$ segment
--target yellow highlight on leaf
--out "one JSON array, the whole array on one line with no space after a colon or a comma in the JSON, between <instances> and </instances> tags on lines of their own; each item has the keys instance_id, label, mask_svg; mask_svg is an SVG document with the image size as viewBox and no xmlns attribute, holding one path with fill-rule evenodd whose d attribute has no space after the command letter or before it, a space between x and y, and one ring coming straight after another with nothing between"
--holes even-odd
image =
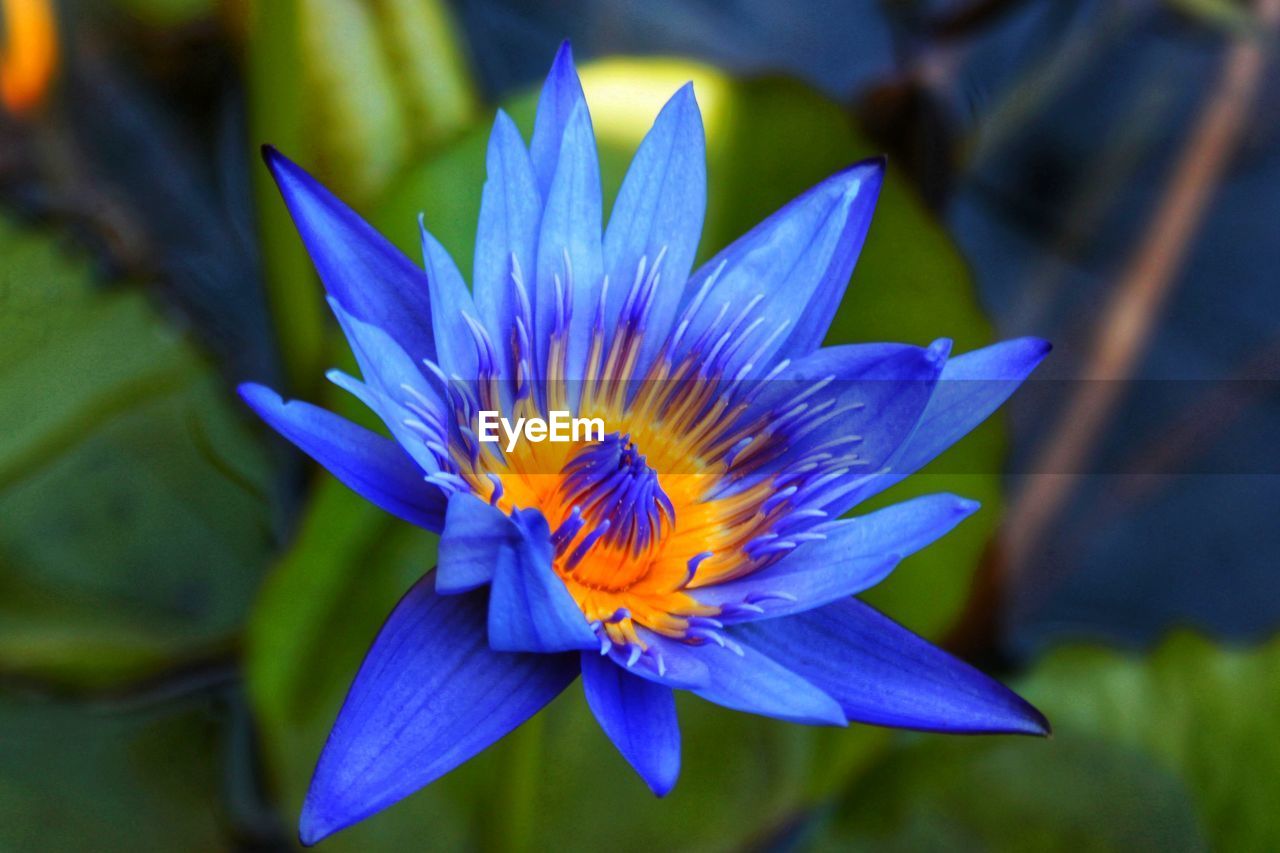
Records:
<instances>
[{"instance_id":1,"label":"yellow highlight on leaf","mask_svg":"<svg viewBox=\"0 0 1280 853\"><path fill-rule=\"evenodd\" d=\"M729 106L731 82L724 74L710 67L683 60L623 59L600 60L582 68L581 79L597 136L615 142L638 146L661 108L684 83L692 81L708 137L713 136L724 120Z\"/></svg>"}]
</instances>

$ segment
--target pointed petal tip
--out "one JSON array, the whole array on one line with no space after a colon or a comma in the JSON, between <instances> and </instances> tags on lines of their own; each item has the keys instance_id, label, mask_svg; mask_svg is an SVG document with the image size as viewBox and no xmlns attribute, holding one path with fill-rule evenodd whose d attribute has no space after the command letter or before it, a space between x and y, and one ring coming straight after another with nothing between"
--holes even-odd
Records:
<instances>
[{"instance_id":1,"label":"pointed petal tip","mask_svg":"<svg viewBox=\"0 0 1280 853\"><path fill-rule=\"evenodd\" d=\"M820 701L815 701L802 713L789 717L780 717L803 725L828 726L843 728L847 728L849 724L848 717L838 701L823 690L816 688L821 695Z\"/></svg>"},{"instance_id":2,"label":"pointed petal tip","mask_svg":"<svg viewBox=\"0 0 1280 853\"><path fill-rule=\"evenodd\" d=\"M660 799L665 798L674 788L676 781L676 776L669 779L654 780L646 779L644 781L654 796Z\"/></svg>"},{"instance_id":3,"label":"pointed petal tip","mask_svg":"<svg viewBox=\"0 0 1280 853\"><path fill-rule=\"evenodd\" d=\"M974 729L952 729L957 733L986 734L1002 734L1048 738L1052 736L1052 727L1046 716L1037 708L1007 685L991 679L996 691L990 696L994 700L989 707L990 717L987 723Z\"/></svg>"},{"instance_id":4,"label":"pointed petal tip","mask_svg":"<svg viewBox=\"0 0 1280 853\"><path fill-rule=\"evenodd\" d=\"M978 734L1004 734L1045 738L1051 738L1053 734L1052 725L1045 715L1027 700L1006 685L1001 685L1007 698L1002 709L1006 719L977 731Z\"/></svg>"},{"instance_id":5,"label":"pointed petal tip","mask_svg":"<svg viewBox=\"0 0 1280 853\"><path fill-rule=\"evenodd\" d=\"M1050 739L1053 735L1053 728L1047 717L1037 708L1019 695L1018 698L1022 705L1021 709L1024 713L1024 726L1018 733Z\"/></svg>"},{"instance_id":6,"label":"pointed petal tip","mask_svg":"<svg viewBox=\"0 0 1280 853\"><path fill-rule=\"evenodd\" d=\"M848 167L844 172L858 174L865 178L868 178L877 182L882 181L886 170L888 160L887 155L881 154L872 157L866 158L855 163Z\"/></svg>"},{"instance_id":7,"label":"pointed petal tip","mask_svg":"<svg viewBox=\"0 0 1280 853\"><path fill-rule=\"evenodd\" d=\"M293 163L273 144L269 143L264 143L259 146L259 152L265 164L274 171L278 165L289 164Z\"/></svg>"},{"instance_id":8,"label":"pointed petal tip","mask_svg":"<svg viewBox=\"0 0 1280 853\"><path fill-rule=\"evenodd\" d=\"M236 391L241 400L258 416L271 423L271 417L289 405L290 401L270 387L255 382L245 382L237 386Z\"/></svg>"},{"instance_id":9,"label":"pointed petal tip","mask_svg":"<svg viewBox=\"0 0 1280 853\"><path fill-rule=\"evenodd\" d=\"M833 698L832 702L835 705L836 711L827 715L825 719L818 721L818 724L825 725L829 725L834 727L847 728L849 725L849 719Z\"/></svg>"},{"instance_id":10,"label":"pointed petal tip","mask_svg":"<svg viewBox=\"0 0 1280 853\"><path fill-rule=\"evenodd\" d=\"M303 847L311 847L343 828L317 814L312 797L308 796L304 803L298 826L298 840Z\"/></svg>"},{"instance_id":11,"label":"pointed petal tip","mask_svg":"<svg viewBox=\"0 0 1280 853\"><path fill-rule=\"evenodd\" d=\"M326 811L323 812L317 807L313 789L308 791L299 820L298 829L298 839L302 846L311 847L358 822L369 815L347 815L336 819ZM315 780L311 783L314 787Z\"/></svg>"},{"instance_id":12,"label":"pointed petal tip","mask_svg":"<svg viewBox=\"0 0 1280 853\"><path fill-rule=\"evenodd\" d=\"M937 365L945 362L950 355L953 345L953 340L948 338L938 338L930 344L926 352L926 358L933 364Z\"/></svg>"},{"instance_id":13,"label":"pointed petal tip","mask_svg":"<svg viewBox=\"0 0 1280 853\"><path fill-rule=\"evenodd\" d=\"M260 156L278 183L282 178L282 173L287 170L298 170L297 165L272 144L266 142L260 146Z\"/></svg>"},{"instance_id":14,"label":"pointed petal tip","mask_svg":"<svg viewBox=\"0 0 1280 853\"><path fill-rule=\"evenodd\" d=\"M994 374L991 378L1009 378L1021 381L1034 371L1053 349L1053 345L1047 340L1032 335L1000 342L977 352L981 353L985 351L1000 352L1004 354L1003 360L994 364L988 371Z\"/></svg>"},{"instance_id":15,"label":"pointed petal tip","mask_svg":"<svg viewBox=\"0 0 1280 853\"><path fill-rule=\"evenodd\" d=\"M578 78L571 40L566 38L561 43L553 60L548 76L548 82L555 80L574 80Z\"/></svg>"},{"instance_id":16,"label":"pointed petal tip","mask_svg":"<svg viewBox=\"0 0 1280 853\"><path fill-rule=\"evenodd\" d=\"M495 118L490 140L490 146L518 141L520 146L524 147L524 138L514 120L503 108L499 107L495 113Z\"/></svg>"},{"instance_id":17,"label":"pointed petal tip","mask_svg":"<svg viewBox=\"0 0 1280 853\"><path fill-rule=\"evenodd\" d=\"M1026 716L1017 726L1011 726L1005 731L1009 734L1019 735L1049 739L1053 737L1052 725L1044 715L1028 703L1025 708Z\"/></svg>"},{"instance_id":18,"label":"pointed petal tip","mask_svg":"<svg viewBox=\"0 0 1280 853\"><path fill-rule=\"evenodd\" d=\"M239 384L236 388L237 393L244 402L254 408L261 404L272 401L272 398L281 399L278 394L266 386L253 382L245 382Z\"/></svg>"},{"instance_id":19,"label":"pointed petal tip","mask_svg":"<svg viewBox=\"0 0 1280 853\"><path fill-rule=\"evenodd\" d=\"M877 198L884 179L886 161L884 156L860 160L833 174L814 188L821 188L825 192L848 202L860 196L869 196L872 203Z\"/></svg>"},{"instance_id":20,"label":"pointed petal tip","mask_svg":"<svg viewBox=\"0 0 1280 853\"><path fill-rule=\"evenodd\" d=\"M1054 348L1050 341L1036 336L1026 336L1020 338L1012 339L993 346L1005 346L1019 349L1033 370Z\"/></svg>"},{"instance_id":21,"label":"pointed petal tip","mask_svg":"<svg viewBox=\"0 0 1280 853\"><path fill-rule=\"evenodd\" d=\"M702 118L700 106L697 99L693 81L689 80L679 87L664 103L655 122L655 126L665 120L677 119L678 122L688 122L696 118L700 130Z\"/></svg>"},{"instance_id":22,"label":"pointed petal tip","mask_svg":"<svg viewBox=\"0 0 1280 853\"><path fill-rule=\"evenodd\" d=\"M664 107L664 111L669 107L673 107L682 117L685 121L692 122L696 121L696 126L699 133L705 137L705 132L702 126L702 118L700 105L696 96L694 83L691 79L685 83L673 94Z\"/></svg>"}]
</instances>

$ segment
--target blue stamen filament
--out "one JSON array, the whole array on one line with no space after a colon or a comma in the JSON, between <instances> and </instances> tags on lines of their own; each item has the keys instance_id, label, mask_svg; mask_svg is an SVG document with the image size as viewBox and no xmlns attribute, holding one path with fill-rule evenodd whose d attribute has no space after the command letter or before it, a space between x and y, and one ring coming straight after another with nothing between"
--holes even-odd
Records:
<instances>
[{"instance_id":1,"label":"blue stamen filament","mask_svg":"<svg viewBox=\"0 0 1280 853\"><path fill-rule=\"evenodd\" d=\"M582 518L598 527L589 536L591 543L602 537L607 544L629 551L632 556L638 556L658 543L675 521L675 508L659 482L658 477L627 435L619 436L615 432L596 444L585 446L562 471L561 500L581 511Z\"/></svg>"}]
</instances>

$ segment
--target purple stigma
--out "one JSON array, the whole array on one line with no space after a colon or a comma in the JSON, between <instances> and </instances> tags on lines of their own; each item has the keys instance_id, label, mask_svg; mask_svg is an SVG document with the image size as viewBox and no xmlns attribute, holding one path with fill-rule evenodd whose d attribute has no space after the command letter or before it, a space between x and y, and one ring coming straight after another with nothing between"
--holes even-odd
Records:
<instances>
[{"instance_id":1,"label":"purple stigma","mask_svg":"<svg viewBox=\"0 0 1280 853\"><path fill-rule=\"evenodd\" d=\"M643 552L660 539L664 529L675 523L675 508L661 486L657 475L627 436L614 433L584 448L565 467L562 494L566 501L581 509L582 519L597 528L594 532L608 544L629 548L635 555Z\"/></svg>"}]
</instances>

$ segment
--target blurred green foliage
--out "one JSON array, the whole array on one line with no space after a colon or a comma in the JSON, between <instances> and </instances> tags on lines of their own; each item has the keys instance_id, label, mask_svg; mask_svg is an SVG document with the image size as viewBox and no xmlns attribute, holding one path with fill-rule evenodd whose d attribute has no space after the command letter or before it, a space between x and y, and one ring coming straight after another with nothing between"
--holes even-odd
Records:
<instances>
[{"instance_id":1,"label":"blurred green foliage","mask_svg":"<svg viewBox=\"0 0 1280 853\"><path fill-rule=\"evenodd\" d=\"M1271 733L1280 687L1280 640L1251 651L1224 650L1202 638L1178 633L1147 658L1094 647L1063 648L1051 654L1017 688L1055 723L1053 739L1033 745L1006 739L949 739L908 735L843 794L821 831L817 849L904 849L935 848L987 850L1264 850L1280 838L1280 816L1274 808L1280 749Z\"/></svg>"},{"instance_id":2,"label":"blurred green foliage","mask_svg":"<svg viewBox=\"0 0 1280 853\"><path fill-rule=\"evenodd\" d=\"M1062 738L1044 746L1012 740L932 740L901 746L862 776L829 810L829 825L818 825L807 846L816 851L867 850L881 851L945 849L959 851L1084 851L1135 850L1187 851L1209 849L1195 817L1192 794L1178 777L1142 754L1119 747L1093 734Z\"/></svg>"},{"instance_id":3,"label":"blurred green foliage","mask_svg":"<svg viewBox=\"0 0 1280 853\"><path fill-rule=\"evenodd\" d=\"M248 74L251 133L256 142L272 144L325 177L333 190L358 207L378 197L401 172L456 136L478 114L478 98L463 58L453 22L442 0L260 0L243 4L239 16L248 41ZM326 365L323 344L324 303L285 210L265 169L254 173L266 285L287 372L297 391L313 387Z\"/></svg>"},{"instance_id":4,"label":"blurred green foliage","mask_svg":"<svg viewBox=\"0 0 1280 853\"><path fill-rule=\"evenodd\" d=\"M217 0L111 0L116 7L148 25L156 27L171 27L205 19L213 13Z\"/></svg>"},{"instance_id":5,"label":"blurred green foliage","mask_svg":"<svg viewBox=\"0 0 1280 853\"><path fill-rule=\"evenodd\" d=\"M1231 32L1250 33L1264 39L1268 37L1266 31L1260 26L1253 11L1245 4L1231 0L1165 0L1172 6L1200 22Z\"/></svg>"},{"instance_id":6,"label":"blurred green foliage","mask_svg":"<svg viewBox=\"0 0 1280 853\"><path fill-rule=\"evenodd\" d=\"M281 34L298 39L302 86L292 94L303 101L304 151L291 152L331 177L332 189L356 205L377 197L400 171L454 135L470 121L477 109L476 96L460 57L448 13L441 3L418 0L296 0L297 32Z\"/></svg>"},{"instance_id":7,"label":"blurred green foliage","mask_svg":"<svg viewBox=\"0 0 1280 853\"><path fill-rule=\"evenodd\" d=\"M1216 849L1237 850L1267 849L1280 839L1280 812L1275 807L1277 782L1280 778L1280 744L1273 734L1275 710L1280 703L1280 640L1275 639L1253 650L1227 650L1201 637L1183 633L1168 638L1157 651L1143 660L1099 648L1072 648L1056 651L1041 662L1023 686L1029 698L1040 703L1053 720L1063 740L1091 732L1107 739L1115 749L1137 751L1180 778L1194 796L1194 813Z\"/></svg>"},{"instance_id":8,"label":"blurred green foliage","mask_svg":"<svg viewBox=\"0 0 1280 853\"><path fill-rule=\"evenodd\" d=\"M8 852L93 850L97 853L137 853L141 851L194 851L227 849L224 814L219 804L222 740L215 718L196 703L181 702L162 708L80 708L21 698L0 698L0 848Z\"/></svg>"},{"instance_id":9,"label":"blurred green foliage","mask_svg":"<svg viewBox=\"0 0 1280 853\"><path fill-rule=\"evenodd\" d=\"M82 686L100 687L145 675L232 645L273 546L268 524L270 470L221 379L134 290L95 288L84 261L66 256L48 234L25 232L0 221L0 401L0 597L0 671Z\"/></svg>"}]
</instances>

